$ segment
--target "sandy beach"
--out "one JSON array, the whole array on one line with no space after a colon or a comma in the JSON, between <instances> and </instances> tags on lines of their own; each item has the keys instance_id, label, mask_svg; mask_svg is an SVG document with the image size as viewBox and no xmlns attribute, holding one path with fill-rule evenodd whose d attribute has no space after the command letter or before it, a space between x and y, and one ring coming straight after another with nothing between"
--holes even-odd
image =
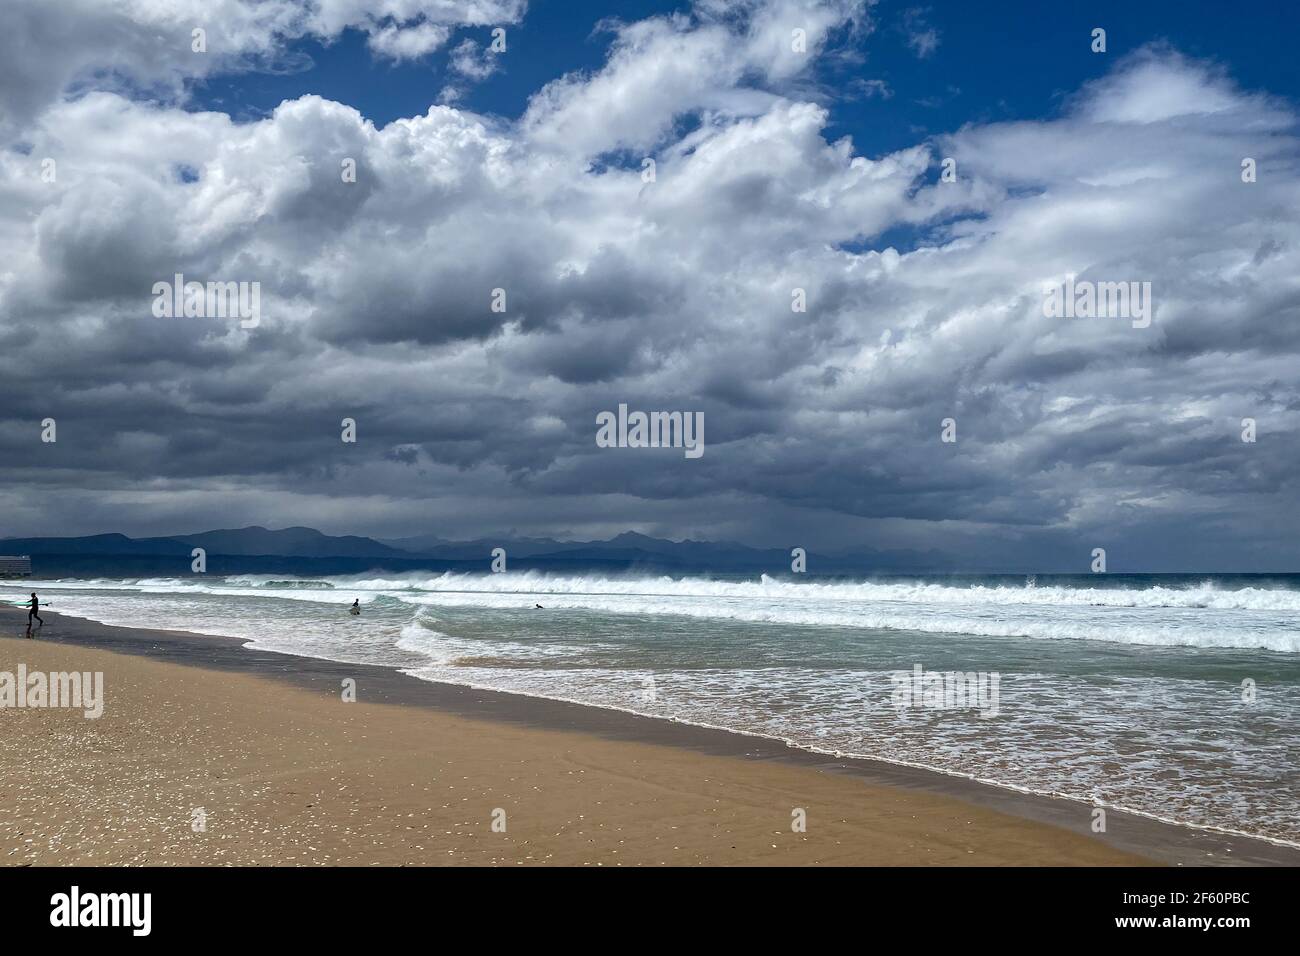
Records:
<instances>
[{"instance_id":1,"label":"sandy beach","mask_svg":"<svg viewBox=\"0 0 1300 956\"><path fill-rule=\"evenodd\" d=\"M233 640L98 625L50 614L39 640L21 640L18 615L4 612L0 670L103 672L104 715L88 720L80 710L27 708L0 710L0 860L9 865L813 865L1130 865L1157 862L1288 862L1288 850L1115 815L1108 835L1090 833L1088 807L1026 798L903 768L865 767L782 749L778 744L589 708L417 681L391 671L252 651ZM358 700L345 703L341 685L355 679ZM800 810L807 819L804 833L791 827Z\"/></svg>"}]
</instances>

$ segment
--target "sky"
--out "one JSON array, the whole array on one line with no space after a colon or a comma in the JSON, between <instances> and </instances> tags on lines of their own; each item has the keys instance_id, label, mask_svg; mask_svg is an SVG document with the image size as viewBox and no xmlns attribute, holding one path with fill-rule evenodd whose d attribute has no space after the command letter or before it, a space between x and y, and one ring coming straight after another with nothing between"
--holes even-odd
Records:
<instances>
[{"instance_id":1,"label":"sky","mask_svg":"<svg viewBox=\"0 0 1300 956\"><path fill-rule=\"evenodd\" d=\"M1300 346L1300 79L1291 49L1300 14L1211 3L981 4L795 0L593 3L544 0L7 0L0 12L0 537L96 533L165 534L254 524L376 536L607 538L623 531L784 547L935 551L967 567L1088 568L1093 548L1106 548L1110 570L1298 570L1296 359ZM601 445L596 416L623 406L703 418L705 452ZM246 313L168 315L159 284L186 281L243 284ZM1048 307L1054 291L1121 284L1150 297L1065 316Z\"/></svg>"}]
</instances>

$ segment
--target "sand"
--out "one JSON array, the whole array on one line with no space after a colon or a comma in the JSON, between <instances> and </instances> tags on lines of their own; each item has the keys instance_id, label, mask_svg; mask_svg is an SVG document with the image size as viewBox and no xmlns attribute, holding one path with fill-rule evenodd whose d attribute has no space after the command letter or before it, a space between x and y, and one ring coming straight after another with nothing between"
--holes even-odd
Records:
<instances>
[{"instance_id":1,"label":"sand","mask_svg":"<svg viewBox=\"0 0 1300 956\"><path fill-rule=\"evenodd\" d=\"M0 637L0 670L103 671L105 684L104 716L87 720L79 710L29 709L0 710L0 862L11 865L438 865L904 865L1133 864L1147 861L1086 835L1001 813L951 796L867 783L850 775L777 761L697 752L686 748L472 718L419 706L343 701L341 690L309 689L266 677L183 665L89 647ZM806 813L806 832L792 829L796 809Z\"/></svg>"}]
</instances>

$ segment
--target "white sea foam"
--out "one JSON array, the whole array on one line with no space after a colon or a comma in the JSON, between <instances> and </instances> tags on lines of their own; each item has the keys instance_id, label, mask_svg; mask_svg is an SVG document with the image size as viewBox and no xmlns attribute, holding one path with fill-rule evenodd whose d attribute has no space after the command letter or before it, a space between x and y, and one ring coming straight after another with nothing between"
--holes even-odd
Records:
<instances>
[{"instance_id":1,"label":"white sea foam","mask_svg":"<svg viewBox=\"0 0 1300 956\"><path fill-rule=\"evenodd\" d=\"M175 578L79 583L77 589L133 590L153 594L204 594L310 602L334 602L342 593L369 601L383 596L415 606L514 609L526 599L554 608L640 616L674 615L698 619L822 627L863 628L988 637L1023 637L1052 640L1084 640L1143 645L1265 649L1300 654L1300 591L1252 587L1224 589L1207 580L1193 587L1094 587L971 585L925 582L831 582L779 580L764 575L752 581L660 576L557 575L537 573L476 574L450 573L433 575L415 573L388 577L352 576L307 581L248 575L209 581Z\"/></svg>"}]
</instances>

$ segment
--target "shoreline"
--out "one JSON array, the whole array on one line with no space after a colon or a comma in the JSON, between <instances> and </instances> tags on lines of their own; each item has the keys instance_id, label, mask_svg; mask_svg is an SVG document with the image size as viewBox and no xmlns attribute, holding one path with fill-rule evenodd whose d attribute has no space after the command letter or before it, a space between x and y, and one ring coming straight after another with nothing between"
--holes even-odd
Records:
<instances>
[{"instance_id":1,"label":"shoreline","mask_svg":"<svg viewBox=\"0 0 1300 956\"><path fill-rule=\"evenodd\" d=\"M1036 795L931 770L861 758L842 758L793 747L772 739L576 703L422 680L388 667L344 663L248 648L244 639L105 625L47 612L47 626L33 644L87 648L137 657L210 674L221 673L286 684L300 691L337 698L341 679L354 678L359 700L366 704L428 712L464 721L618 745L659 748L705 761L741 761L761 777L770 768L841 781L863 790L886 791L918 803L937 802L1008 818L1026 830L1058 831L1063 844L1080 839L1114 854L1120 865L1147 862L1172 865L1300 865L1300 850L1261 839L1203 830L1108 808L1106 833L1091 833L1092 806L1061 798ZM26 625L20 611L0 610L8 637ZM11 639L4 644L8 657L17 651ZM1051 857L1026 862L1053 865Z\"/></svg>"}]
</instances>

